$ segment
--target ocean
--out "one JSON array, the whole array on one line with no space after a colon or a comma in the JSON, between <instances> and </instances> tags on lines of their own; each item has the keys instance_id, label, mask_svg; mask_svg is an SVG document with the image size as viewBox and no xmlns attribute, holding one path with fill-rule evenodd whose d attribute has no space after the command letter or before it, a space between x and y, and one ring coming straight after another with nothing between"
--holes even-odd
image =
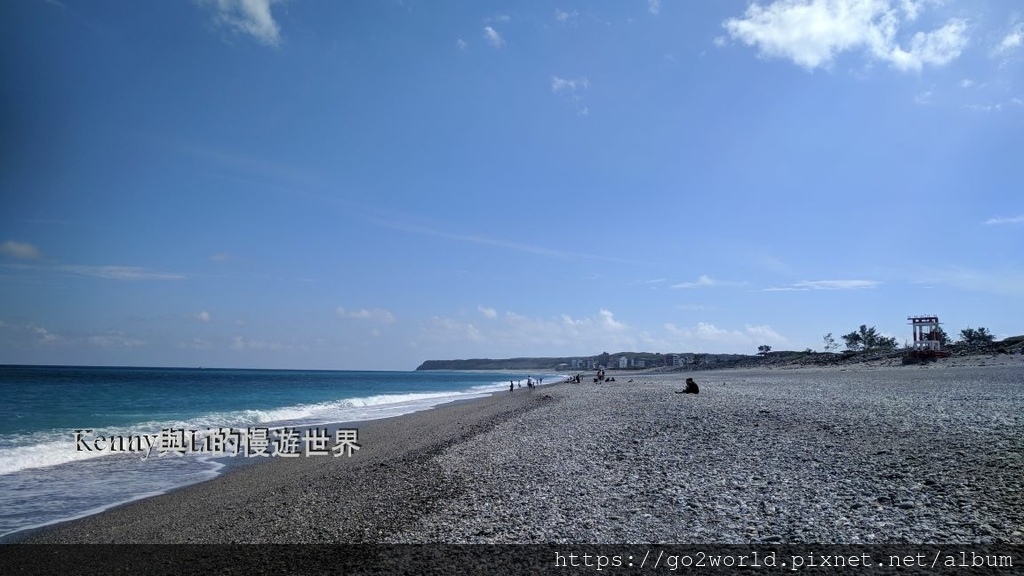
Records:
<instances>
[{"instance_id":1,"label":"ocean","mask_svg":"<svg viewBox=\"0 0 1024 576\"><path fill-rule=\"evenodd\" d=\"M0 366L0 539L11 540L17 532L100 512L106 508L215 477L225 466L228 453L241 452L233 458L249 458L256 450L246 442L254 438L272 439L285 429L342 423L387 418L509 389L510 379L525 387L528 375L552 384L562 378L552 373L416 372L255 370L108 367ZM211 437L223 437L226 430L243 443L211 444ZM265 453L274 456L273 444Z\"/></svg>"}]
</instances>

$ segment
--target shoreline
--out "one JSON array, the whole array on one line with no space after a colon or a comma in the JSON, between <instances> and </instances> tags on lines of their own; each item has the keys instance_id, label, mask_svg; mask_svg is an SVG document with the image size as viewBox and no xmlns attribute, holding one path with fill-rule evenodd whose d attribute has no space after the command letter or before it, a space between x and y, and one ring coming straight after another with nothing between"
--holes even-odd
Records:
<instances>
[{"instance_id":1,"label":"shoreline","mask_svg":"<svg viewBox=\"0 0 1024 576\"><path fill-rule=\"evenodd\" d=\"M352 458L273 459L232 469L213 479L112 508L96 515L45 527L16 541L30 543L597 543L630 542L793 543L810 542L854 544L904 542L1024 543L1024 507L1018 495L1024 487L1018 470L1024 465L1024 393L1019 376L1024 365L1016 359L1007 363L966 366L845 366L792 369L751 368L663 374L615 372L615 383L553 384L454 403L389 419L358 423L362 449ZM676 395L685 376L695 377L701 386L700 396Z\"/></svg>"},{"instance_id":2,"label":"shoreline","mask_svg":"<svg viewBox=\"0 0 1024 576\"><path fill-rule=\"evenodd\" d=\"M558 385L550 384L531 392L517 388L516 393L498 392L479 398L460 399L419 411L377 420L331 423L330 428L358 428L361 448L351 457L242 459L221 458L217 461L225 465L217 475L209 479L112 505L96 512L17 531L0 539L0 544L25 543L161 543L205 542L209 540L193 538L198 527L176 517L210 513L222 515L234 513L238 507L219 505L224 493L249 493L247 500L255 504L260 500L256 496L267 492L266 479L271 477L283 481L294 476L308 480L310 485L327 476L337 476L338 487L364 484L357 480L368 469L374 470L366 478L385 469L396 468L399 462L414 465L449 444L460 440L464 434L498 424L504 420L533 407L544 391ZM155 525L142 531L152 537L139 537L139 532L129 527L141 523ZM181 528L192 536L176 536L170 532ZM347 535L359 526L339 528L342 533Z\"/></svg>"}]
</instances>

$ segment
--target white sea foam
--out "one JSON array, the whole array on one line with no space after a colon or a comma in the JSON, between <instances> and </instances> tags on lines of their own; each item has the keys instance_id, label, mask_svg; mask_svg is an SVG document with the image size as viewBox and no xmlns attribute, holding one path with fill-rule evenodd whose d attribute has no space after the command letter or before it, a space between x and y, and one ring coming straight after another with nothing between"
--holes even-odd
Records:
<instances>
[{"instance_id":1,"label":"white sea foam","mask_svg":"<svg viewBox=\"0 0 1024 576\"><path fill-rule=\"evenodd\" d=\"M242 428L256 426L278 427L319 425L344 422L354 422L392 417L427 409L449 402L479 397L508 388L502 381L475 386L466 390L376 395L261 410L245 410L226 412L211 412L186 421L149 421L114 430L93 429L87 436L111 435L128 436L155 435L164 429L180 429L204 431L208 428ZM36 468L60 465L109 455L110 451L82 451L75 441L74 428L36 433L18 438L8 438L0 451L0 475Z\"/></svg>"}]
</instances>

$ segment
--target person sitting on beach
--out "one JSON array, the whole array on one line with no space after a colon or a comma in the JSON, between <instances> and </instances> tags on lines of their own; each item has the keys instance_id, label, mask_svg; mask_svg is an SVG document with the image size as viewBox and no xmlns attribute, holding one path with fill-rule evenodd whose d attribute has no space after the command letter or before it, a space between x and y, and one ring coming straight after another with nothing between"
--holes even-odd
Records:
<instances>
[{"instance_id":1,"label":"person sitting on beach","mask_svg":"<svg viewBox=\"0 0 1024 576\"><path fill-rule=\"evenodd\" d=\"M686 379L686 387L683 393L687 393L698 394L700 389L691 376Z\"/></svg>"}]
</instances>

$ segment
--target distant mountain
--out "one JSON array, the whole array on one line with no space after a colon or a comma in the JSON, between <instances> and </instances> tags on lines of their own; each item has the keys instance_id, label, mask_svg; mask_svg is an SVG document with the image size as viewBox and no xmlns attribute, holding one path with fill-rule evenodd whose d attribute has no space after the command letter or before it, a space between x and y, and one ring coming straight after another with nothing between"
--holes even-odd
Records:
<instances>
[{"instance_id":1,"label":"distant mountain","mask_svg":"<svg viewBox=\"0 0 1024 576\"><path fill-rule=\"evenodd\" d=\"M470 359L448 360L427 360L417 367L416 371L442 370L572 370L571 365L573 358L569 358L522 358L500 359Z\"/></svg>"}]
</instances>

